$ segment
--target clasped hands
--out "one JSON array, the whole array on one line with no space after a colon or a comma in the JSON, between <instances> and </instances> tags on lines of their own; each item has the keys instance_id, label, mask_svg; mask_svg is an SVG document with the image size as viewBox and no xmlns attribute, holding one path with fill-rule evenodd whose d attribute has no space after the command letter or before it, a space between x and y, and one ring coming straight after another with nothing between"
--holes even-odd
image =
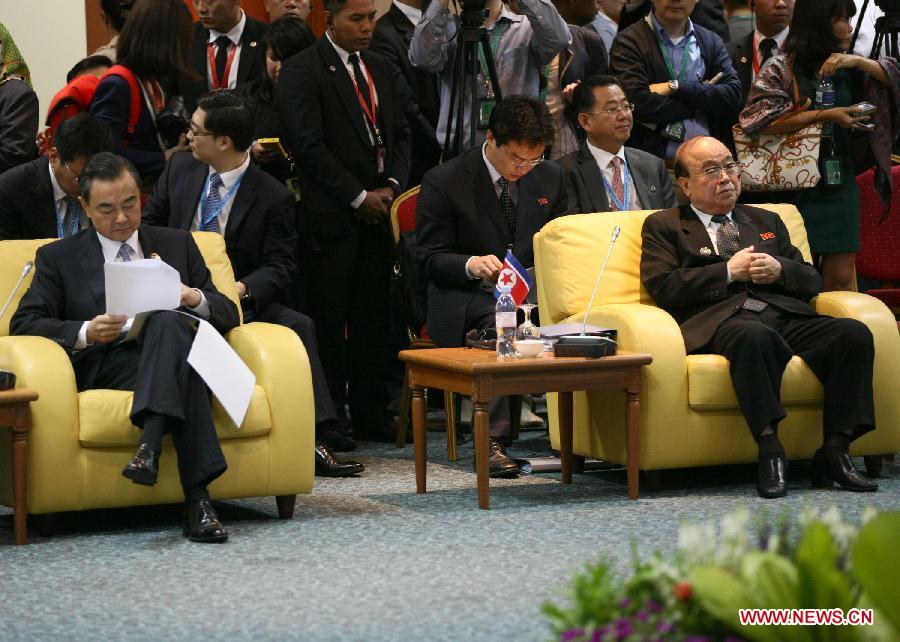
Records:
<instances>
[{"instance_id":1,"label":"clasped hands","mask_svg":"<svg viewBox=\"0 0 900 642\"><path fill-rule=\"evenodd\" d=\"M116 315L102 314L94 317L88 324L86 332L87 344L103 343L112 343L120 336L128 319L127 315ZM185 307L194 308L199 305L202 299L198 291L181 283L180 305Z\"/></svg>"},{"instance_id":2,"label":"clasped hands","mask_svg":"<svg viewBox=\"0 0 900 642\"><path fill-rule=\"evenodd\" d=\"M773 283L780 279L782 272L782 267L780 262L769 254L754 252L755 246L751 245L734 254L728 262L727 267L733 281L745 282L750 281L755 284L766 285Z\"/></svg>"},{"instance_id":3,"label":"clasped hands","mask_svg":"<svg viewBox=\"0 0 900 642\"><path fill-rule=\"evenodd\" d=\"M392 189L388 187L379 188L367 191L365 198L356 211L359 218L365 223L370 225L380 223L389 213L390 208L394 198L394 193Z\"/></svg>"}]
</instances>

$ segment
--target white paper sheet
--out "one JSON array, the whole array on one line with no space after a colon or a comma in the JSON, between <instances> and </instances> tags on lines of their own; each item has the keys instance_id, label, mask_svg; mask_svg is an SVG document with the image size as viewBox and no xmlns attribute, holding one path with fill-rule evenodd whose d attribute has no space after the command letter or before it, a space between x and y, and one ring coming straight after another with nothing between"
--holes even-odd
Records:
<instances>
[{"instance_id":1,"label":"white paper sheet","mask_svg":"<svg viewBox=\"0 0 900 642\"><path fill-rule=\"evenodd\" d=\"M181 288L180 274L176 270L161 260L153 259L145 259L119 263L104 263L107 314L118 314L133 317L141 312L165 309L175 309L180 306Z\"/></svg>"},{"instance_id":2,"label":"white paper sheet","mask_svg":"<svg viewBox=\"0 0 900 642\"><path fill-rule=\"evenodd\" d=\"M255 376L222 336L207 321L199 320L199 326L187 361L204 380L238 428L240 428L250 403L255 384Z\"/></svg>"}]
</instances>

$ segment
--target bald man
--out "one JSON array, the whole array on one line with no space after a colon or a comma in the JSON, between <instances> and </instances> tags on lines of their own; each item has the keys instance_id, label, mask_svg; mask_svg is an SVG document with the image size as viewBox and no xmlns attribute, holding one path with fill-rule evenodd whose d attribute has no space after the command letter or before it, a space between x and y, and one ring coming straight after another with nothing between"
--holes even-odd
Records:
<instances>
[{"instance_id":1,"label":"bald man","mask_svg":"<svg viewBox=\"0 0 900 642\"><path fill-rule=\"evenodd\" d=\"M821 278L791 242L787 229L777 214L755 207L735 204L740 193L739 166L723 143L711 137L697 137L684 142L675 158L675 177L690 201L689 205L660 211L646 218L642 232L641 280L653 300L679 322L687 353L713 353L728 357L735 393L748 426L759 447L758 495L768 499L786 494L786 464L784 450L778 438L778 423L787 416L780 402L781 379L787 363L795 354L801 357L824 385L823 444L811 462L813 487L838 485L850 491L876 491L878 485L855 471L847 451L852 440L876 428L872 389L873 339L867 327L857 320L819 315L807 302L820 292Z\"/></svg>"}]
</instances>

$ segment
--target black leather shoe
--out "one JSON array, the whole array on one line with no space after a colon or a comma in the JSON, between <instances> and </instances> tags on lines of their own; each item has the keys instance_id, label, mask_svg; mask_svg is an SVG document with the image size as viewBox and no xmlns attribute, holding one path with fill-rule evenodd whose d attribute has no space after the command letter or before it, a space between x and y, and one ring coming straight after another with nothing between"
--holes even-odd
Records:
<instances>
[{"instance_id":1,"label":"black leather shoe","mask_svg":"<svg viewBox=\"0 0 900 642\"><path fill-rule=\"evenodd\" d=\"M208 500L186 504L185 508L186 524L184 528L184 533L191 541L205 543L222 543L228 540L228 534L225 528L221 523L214 508Z\"/></svg>"},{"instance_id":2,"label":"black leather shoe","mask_svg":"<svg viewBox=\"0 0 900 642\"><path fill-rule=\"evenodd\" d=\"M878 490L878 483L863 476L855 469L848 454L844 453L833 455L826 455L820 449L815 454L812 460L811 479L813 488L831 488L835 481L840 487L846 490L857 492L873 492Z\"/></svg>"},{"instance_id":3,"label":"black leather shoe","mask_svg":"<svg viewBox=\"0 0 900 642\"><path fill-rule=\"evenodd\" d=\"M518 476L520 472L519 465L506 454L505 448L500 440L493 438L489 439L489 476L492 478L513 478ZM477 460L473 460L473 468L477 470Z\"/></svg>"},{"instance_id":4,"label":"black leather shoe","mask_svg":"<svg viewBox=\"0 0 900 642\"><path fill-rule=\"evenodd\" d=\"M329 430L322 433L319 440L325 443L328 448L334 451L341 452L346 452L355 450L357 446L356 442L352 437L333 430Z\"/></svg>"},{"instance_id":5,"label":"black leather shoe","mask_svg":"<svg viewBox=\"0 0 900 642\"><path fill-rule=\"evenodd\" d=\"M145 444L141 444L134 455L122 471L122 475L137 484L152 486L156 484L158 477L158 468L159 454L153 452L151 448Z\"/></svg>"},{"instance_id":6,"label":"black leather shoe","mask_svg":"<svg viewBox=\"0 0 900 642\"><path fill-rule=\"evenodd\" d=\"M337 459L329 447L321 441L316 444L315 453L315 475L325 477L344 477L361 473L364 469L364 465L357 461L349 460L341 461Z\"/></svg>"},{"instance_id":7,"label":"black leather shoe","mask_svg":"<svg viewBox=\"0 0 900 642\"><path fill-rule=\"evenodd\" d=\"M757 488L759 496L763 498L776 498L786 496L786 475L787 463L783 454L778 455L767 456L760 459L758 470Z\"/></svg>"}]
</instances>

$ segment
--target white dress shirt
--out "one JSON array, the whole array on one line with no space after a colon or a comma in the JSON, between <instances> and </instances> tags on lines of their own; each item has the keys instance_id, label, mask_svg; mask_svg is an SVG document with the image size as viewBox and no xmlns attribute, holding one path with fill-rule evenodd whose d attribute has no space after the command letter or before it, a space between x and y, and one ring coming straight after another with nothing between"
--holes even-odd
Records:
<instances>
[{"instance_id":1,"label":"white dress shirt","mask_svg":"<svg viewBox=\"0 0 900 642\"><path fill-rule=\"evenodd\" d=\"M51 165L48 161L48 168L53 194L56 215L57 229L60 228L67 212L68 204L64 199L68 196L60 186L56 178ZM79 230L88 228L88 219L82 208L78 228Z\"/></svg>"},{"instance_id":2,"label":"white dress shirt","mask_svg":"<svg viewBox=\"0 0 900 642\"><path fill-rule=\"evenodd\" d=\"M214 50L216 50L215 41L220 37L224 35L230 39L233 47L237 47L229 72L227 84L229 89L234 89L237 82L237 75L242 49L241 39L247 20L246 14L241 10L241 18L235 27L226 33L222 33L215 30L210 29L208 43L214 44ZM212 71L207 55L207 69L208 87L211 91L216 88L212 86Z\"/></svg>"},{"instance_id":3,"label":"white dress shirt","mask_svg":"<svg viewBox=\"0 0 900 642\"><path fill-rule=\"evenodd\" d=\"M238 181L242 179L250 163L250 157L248 153L243 163L235 169L219 174L223 184L218 188L220 198L224 198L227 193ZM235 193L223 206L218 215L219 229L220 233L224 236L228 221L237 194ZM191 231L195 231L199 230L202 217L202 211L201 211L203 199L202 198L197 207L194 218L191 225ZM212 175L215 171L210 165L208 175ZM208 190L208 182L204 184L204 189Z\"/></svg>"},{"instance_id":4,"label":"white dress shirt","mask_svg":"<svg viewBox=\"0 0 900 642\"><path fill-rule=\"evenodd\" d=\"M397 7L414 26L417 26L422 19L423 14L422 10L408 5L398 1L399 0L393 0L393 5Z\"/></svg>"},{"instance_id":5,"label":"white dress shirt","mask_svg":"<svg viewBox=\"0 0 900 642\"><path fill-rule=\"evenodd\" d=\"M613 185L614 167L610 164L613 157L617 157L622 160L623 174L623 179L625 175L625 168L628 166L624 151L624 146L620 147L616 154L612 154L600 148L593 145L587 140L588 149L593 157L607 183L611 186ZM629 194L629 197L627 206L629 210L639 210L643 209L638 197L631 172L629 167L627 182ZM611 207L614 201L607 188L607 196L608 202Z\"/></svg>"}]
</instances>

